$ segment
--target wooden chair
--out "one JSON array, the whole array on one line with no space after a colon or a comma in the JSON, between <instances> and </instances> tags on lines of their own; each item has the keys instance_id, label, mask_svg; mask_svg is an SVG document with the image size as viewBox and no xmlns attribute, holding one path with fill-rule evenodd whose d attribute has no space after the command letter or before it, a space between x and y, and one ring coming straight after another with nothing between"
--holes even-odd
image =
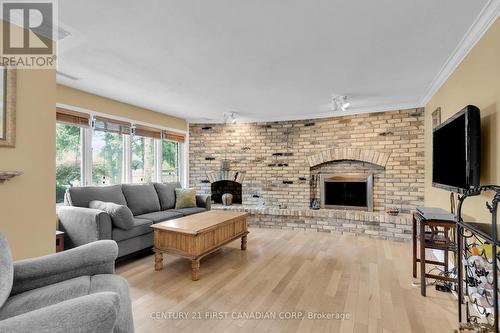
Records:
<instances>
[{"instance_id":1,"label":"wooden chair","mask_svg":"<svg viewBox=\"0 0 500 333\"><path fill-rule=\"evenodd\" d=\"M444 276L428 273L426 273L426 264L430 264L443 267L446 273L449 269L449 252L456 253L457 249L452 232L456 230L456 225L455 221L431 219L426 219L420 214L416 212L413 215L413 277L417 279L417 262L420 262L421 295L426 296L426 284L425 279L430 278L438 280L457 283L457 279L448 276ZM444 252L444 262L426 259L426 249L441 250ZM417 239L420 244L420 258L417 257Z\"/></svg>"}]
</instances>

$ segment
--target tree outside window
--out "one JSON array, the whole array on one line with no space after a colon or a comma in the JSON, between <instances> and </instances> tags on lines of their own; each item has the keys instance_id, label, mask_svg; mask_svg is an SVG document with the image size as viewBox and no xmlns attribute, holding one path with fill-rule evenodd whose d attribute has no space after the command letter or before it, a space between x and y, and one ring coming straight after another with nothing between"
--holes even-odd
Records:
<instances>
[{"instance_id":1,"label":"tree outside window","mask_svg":"<svg viewBox=\"0 0 500 333\"><path fill-rule=\"evenodd\" d=\"M162 182L174 182L179 181L179 143L177 142L166 140L162 140L162 176L161 178Z\"/></svg>"},{"instance_id":2,"label":"tree outside window","mask_svg":"<svg viewBox=\"0 0 500 333\"><path fill-rule=\"evenodd\" d=\"M64 194L67 189L72 186L79 186L81 182L81 143L82 129L77 126L60 123L56 123L56 203L62 203L64 200Z\"/></svg>"},{"instance_id":3,"label":"tree outside window","mask_svg":"<svg viewBox=\"0 0 500 333\"><path fill-rule=\"evenodd\" d=\"M132 183L144 183L151 182L155 180L155 152L154 143L155 139L147 137L137 136L133 136L131 142L132 158L131 162L132 176Z\"/></svg>"},{"instance_id":4,"label":"tree outside window","mask_svg":"<svg viewBox=\"0 0 500 333\"><path fill-rule=\"evenodd\" d=\"M123 163L123 154L124 148L123 139L123 135L118 133L99 131L95 130L93 135L92 144L92 183L95 185L109 185L122 183Z\"/></svg>"}]
</instances>

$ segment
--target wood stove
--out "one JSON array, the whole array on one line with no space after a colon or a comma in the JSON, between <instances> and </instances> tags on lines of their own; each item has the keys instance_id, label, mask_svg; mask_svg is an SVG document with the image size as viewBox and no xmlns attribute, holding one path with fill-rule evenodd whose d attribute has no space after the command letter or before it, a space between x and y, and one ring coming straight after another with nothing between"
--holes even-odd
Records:
<instances>
[{"instance_id":1,"label":"wood stove","mask_svg":"<svg viewBox=\"0 0 500 333\"><path fill-rule=\"evenodd\" d=\"M320 174L320 190L321 208L336 209L345 209L356 210L373 211L373 174Z\"/></svg>"}]
</instances>

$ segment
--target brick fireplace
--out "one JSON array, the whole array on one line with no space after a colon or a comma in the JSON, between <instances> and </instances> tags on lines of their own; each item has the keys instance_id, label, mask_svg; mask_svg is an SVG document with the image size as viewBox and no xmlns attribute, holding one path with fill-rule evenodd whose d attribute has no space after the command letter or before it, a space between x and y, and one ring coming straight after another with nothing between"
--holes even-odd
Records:
<instances>
[{"instance_id":1,"label":"brick fireplace","mask_svg":"<svg viewBox=\"0 0 500 333\"><path fill-rule=\"evenodd\" d=\"M385 208L394 207L407 214L416 207L423 204L424 182L424 156L423 109L409 109L405 110L320 119L261 123L231 124L190 124L189 146L189 173L190 185L200 193L212 193L212 184L219 178L220 163L227 156L231 161L231 178L243 173L246 179L240 182L242 206L252 211L258 207L272 213L274 217L284 215L293 220L290 216L305 216L311 214L325 215L327 220L336 215L337 208L328 213L321 210L313 214L309 207L312 198L321 199L320 175L359 174L371 174L373 178L373 212L350 213L349 208L344 216L348 216L340 226L335 221L325 222L335 226L332 230L359 232L342 224L350 225L351 217L355 216L366 223L366 234L378 229L377 235L387 232L386 239L405 233L395 226L391 232L378 230L381 221L385 221ZM293 221L273 222L260 215L258 224L273 226L280 222L295 228ZM399 218L405 224L408 216L402 214ZM312 224L304 221L307 229ZM320 227L329 224L315 224ZM294 213L286 213L283 208ZM378 222L379 226L371 225Z\"/></svg>"}]
</instances>

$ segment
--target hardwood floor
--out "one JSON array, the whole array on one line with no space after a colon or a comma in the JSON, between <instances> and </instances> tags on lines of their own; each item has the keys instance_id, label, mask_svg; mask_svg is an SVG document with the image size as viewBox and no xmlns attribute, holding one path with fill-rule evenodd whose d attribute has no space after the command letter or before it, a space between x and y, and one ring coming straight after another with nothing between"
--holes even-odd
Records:
<instances>
[{"instance_id":1,"label":"hardwood floor","mask_svg":"<svg viewBox=\"0 0 500 333\"><path fill-rule=\"evenodd\" d=\"M164 271L154 272L154 255L119 264L116 271L130 283L136 332L345 332L452 332L456 325L456 302L451 294L436 292L433 287L428 287L428 297L420 296L419 287L412 286L411 267L411 244L401 243L344 235L340 236L324 233L284 230L262 229L250 229L247 251L240 251L240 241L236 241L202 260L199 281L191 281L190 260L165 255ZM347 313L350 317L344 320L325 319L311 320L307 318L285 320L278 317L305 314L309 312L319 315L323 313ZM277 318L258 320L238 317L246 315L269 315ZM208 312L215 312L228 319L206 318ZM189 319L171 318L167 316L178 316L180 312L185 312ZM191 319L194 314L203 319Z\"/></svg>"}]
</instances>

